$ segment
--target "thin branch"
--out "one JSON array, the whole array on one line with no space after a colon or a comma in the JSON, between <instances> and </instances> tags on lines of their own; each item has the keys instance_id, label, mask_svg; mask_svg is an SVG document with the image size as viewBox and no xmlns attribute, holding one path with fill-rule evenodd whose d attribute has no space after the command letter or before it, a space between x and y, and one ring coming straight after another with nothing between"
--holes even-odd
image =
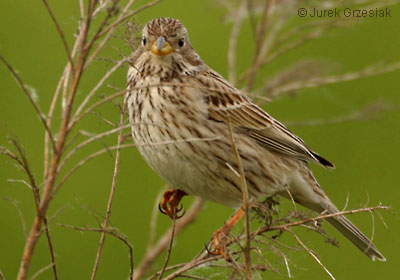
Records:
<instances>
[{"instance_id":1,"label":"thin branch","mask_svg":"<svg viewBox=\"0 0 400 280\"><path fill-rule=\"evenodd\" d=\"M33 174L29 166L28 160L22 147L20 143L15 139L10 139L12 143L18 151L20 160L16 160L21 166L25 172L29 179L30 184L34 199L37 213L38 216L40 212L40 203L41 199L40 198L39 189L37 185ZM43 219L44 227L46 235L50 256L54 277L55 280L59 279L58 278L57 273L57 269L52 241L48 226L47 218L44 214L42 218ZM28 237L25 238L28 240Z\"/></svg>"},{"instance_id":2,"label":"thin branch","mask_svg":"<svg viewBox=\"0 0 400 280\"><path fill-rule=\"evenodd\" d=\"M265 38L269 24L270 19L269 18L271 14L271 9L274 5L274 0L269 0L264 2L264 8L261 21L258 27L258 29L256 35L256 44L255 59L258 59L258 57L260 53L261 47Z\"/></svg>"},{"instance_id":3,"label":"thin branch","mask_svg":"<svg viewBox=\"0 0 400 280\"><path fill-rule=\"evenodd\" d=\"M253 0L246 0L247 6L247 12L249 19L251 29L252 33L252 36L254 41L256 40L257 28L257 24L254 11L254 4Z\"/></svg>"},{"instance_id":4,"label":"thin branch","mask_svg":"<svg viewBox=\"0 0 400 280\"><path fill-rule=\"evenodd\" d=\"M301 38L296 41L290 43L283 47L283 48L279 49L273 53L272 53L262 62L261 67L265 65L270 64L272 61L281 56L292 50L296 49L300 46L310 41L320 38L328 28L329 27L323 27L317 29L309 34L308 34Z\"/></svg>"},{"instance_id":5,"label":"thin branch","mask_svg":"<svg viewBox=\"0 0 400 280\"><path fill-rule=\"evenodd\" d=\"M21 183L28 187L31 191L32 187L32 186L24 180L20 179L7 179L8 182L15 183Z\"/></svg>"},{"instance_id":6,"label":"thin branch","mask_svg":"<svg viewBox=\"0 0 400 280\"><path fill-rule=\"evenodd\" d=\"M108 201L105 219L102 225L103 233L102 231L101 235L98 248L94 266L92 271L91 280L94 280L96 276L103 247L105 240L105 234L106 236L105 230L107 229L110 217L112 204L115 192L116 186L117 176L119 168L120 160L120 148L117 148L113 175L110 193ZM122 109L119 124L119 128L123 127L124 119L124 114L126 106L126 101L125 99ZM121 146L123 139L122 128L119 132L117 142L117 146Z\"/></svg>"},{"instance_id":7,"label":"thin branch","mask_svg":"<svg viewBox=\"0 0 400 280\"><path fill-rule=\"evenodd\" d=\"M26 85L15 70L14 69L2 55L0 55L0 59L5 65L11 73L12 75L16 80L20 87L21 87L31 103L40 119L42 122L45 129L49 135L51 141L54 149L55 147L55 141L52 133L45 120L44 116L35 100L33 99L32 95Z\"/></svg>"},{"instance_id":8,"label":"thin branch","mask_svg":"<svg viewBox=\"0 0 400 280\"><path fill-rule=\"evenodd\" d=\"M281 256L284 261L284 262L288 276L288 278L292 278L291 272L289 264L289 258L280 250L271 244L267 242L262 241L255 239L254 240L254 241L259 242L265 245L276 254L276 255Z\"/></svg>"},{"instance_id":9,"label":"thin branch","mask_svg":"<svg viewBox=\"0 0 400 280\"><path fill-rule=\"evenodd\" d=\"M130 0L125 6L123 11L118 19L113 23L109 25L103 30L97 34L96 33L96 38L98 39L105 35L106 35L106 37L99 45L88 60L85 66L86 69L93 61L98 55L105 45L109 40L111 38L114 31L117 26L131 17L147 8L148 8L157 4L162 0L156 0L147 4L141 6L135 10L128 12L128 11L130 7L135 1L136 0Z\"/></svg>"},{"instance_id":10,"label":"thin branch","mask_svg":"<svg viewBox=\"0 0 400 280\"><path fill-rule=\"evenodd\" d=\"M296 37L300 34L304 34L304 36L313 32L313 30L320 28L324 28L325 26L336 27L345 27L350 26L356 24L357 21L350 19L343 20L339 19L332 19L324 20L320 19L322 20L316 21L305 22L304 24L294 26L290 29L286 31L279 35L274 44L274 49L277 49L282 46L287 42Z\"/></svg>"},{"instance_id":11,"label":"thin branch","mask_svg":"<svg viewBox=\"0 0 400 280\"><path fill-rule=\"evenodd\" d=\"M329 214L322 214L315 217L310 218L306 218L299 221L289 222L285 224L281 225L273 226L268 226L262 227L256 231L252 233L252 237L253 237L260 234L264 232L278 230L278 231L287 229L288 228L301 225L308 223L326 219L329 218L342 215L354 214L356 213L373 211L379 209L387 210L391 208L386 206L380 205L377 206L369 207L351 210L344 211L340 211L335 213Z\"/></svg>"},{"instance_id":12,"label":"thin branch","mask_svg":"<svg viewBox=\"0 0 400 280\"><path fill-rule=\"evenodd\" d=\"M312 88L319 87L323 85L333 84L337 83L350 81L373 76L376 76L400 70L400 61L389 65L385 65L379 69L379 64L369 66L359 71L353 72L348 72L343 74L327 76L323 77L313 77L309 79L301 81L296 81L288 83L272 89L267 93L267 96L272 97L276 97L284 93L291 92L301 89L308 88Z\"/></svg>"},{"instance_id":13,"label":"thin branch","mask_svg":"<svg viewBox=\"0 0 400 280\"><path fill-rule=\"evenodd\" d=\"M99 35L108 25L109 20L113 17L113 15L119 8L117 7L119 0L112 2L112 6L107 9L106 11L106 15L100 24L92 38L84 47L84 49L86 49L91 50L95 43L99 39ZM111 37L111 36L113 32L110 32L108 39L100 43L101 47L98 47L91 56L90 56L88 61L84 64L83 69L86 70L94 59L98 57L99 51ZM126 5L123 12L119 15L121 16L124 12L135 0L130 0ZM94 11L91 16L94 17Z\"/></svg>"},{"instance_id":14,"label":"thin branch","mask_svg":"<svg viewBox=\"0 0 400 280\"><path fill-rule=\"evenodd\" d=\"M176 216L174 215L173 217L171 234L166 256L165 259L165 260L158 278L158 280L161 280L167 266L169 261L172 249L173 241L175 236L176 222Z\"/></svg>"},{"instance_id":15,"label":"thin branch","mask_svg":"<svg viewBox=\"0 0 400 280\"><path fill-rule=\"evenodd\" d=\"M399 109L390 105L384 104L379 100L378 101L368 104L362 108L345 115L330 118L326 119L319 119L300 121L289 121L285 122L285 124L292 127L295 126L299 127L306 126L322 126L342 123L352 121L365 121L370 120L376 118L378 113Z\"/></svg>"},{"instance_id":16,"label":"thin branch","mask_svg":"<svg viewBox=\"0 0 400 280\"><path fill-rule=\"evenodd\" d=\"M217 260L221 259L223 257L219 256L210 256L201 259L197 259L185 265L185 266L164 278L163 280L171 280L177 278L185 272L204 264L207 263Z\"/></svg>"},{"instance_id":17,"label":"thin branch","mask_svg":"<svg viewBox=\"0 0 400 280\"><path fill-rule=\"evenodd\" d=\"M109 26L104 30L100 33L98 37L102 37L104 35L108 33L112 30L118 25L135 15L144 10L157 4L163 0L155 0L138 8L137 9L125 14L123 17L121 17L114 22L114 23Z\"/></svg>"},{"instance_id":18,"label":"thin branch","mask_svg":"<svg viewBox=\"0 0 400 280\"><path fill-rule=\"evenodd\" d=\"M88 11L86 21L83 21L78 38L80 48L78 54L77 64L74 68L70 83L65 83L65 89L69 86L69 92L68 97L65 90L64 101L65 102L64 106L63 115L60 132L59 149L60 151L62 148L65 140L69 132L68 128L72 109L72 105L74 101L78 86L82 77L83 72L85 63L89 54L92 45L87 46L86 43L88 38L89 30L90 26L92 22L92 18L94 9L97 3L97 0L89 0Z\"/></svg>"},{"instance_id":19,"label":"thin branch","mask_svg":"<svg viewBox=\"0 0 400 280\"><path fill-rule=\"evenodd\" d=\"M246 273L247 280L252 278L251 265L251 259L250 250L251 244L250 231L249 208L249 202L248 191L245 174L238 149L237 148L230 118L229 114L227 114L228 126L229 134L231 143L232 151L236 159L238 168L239 169L241 188L243 199L243 206L242 206L245 216L245 245L243 249L244 253Z\"/></svg>"},{"instance_id":20,"label":"thin branch","mask_svg":"<svg viewBox=\"0 0 400 280\"><path fill-rule=\"evenodd\" d=\"M93 110L103 104L116 98L124 95L127 91L128 90L123 90L121 91L106 97L97 102L92 105L79 115L75 114L75 115L71 122L70 121L69 129L72 129L76 124L78 122L86 115L91 112L93 112Z\"/></svg>"},{"instance_id":21,"label":"thin branch","mask_svg":"<svg viewBox=\"0 0 400 280\"><path fill-rule=\"evenodd\" d=\"M150 252L154 245L156 233L157 221L158 214L160 213L159 208L159 204L163 196L164 191L163 188L162 188L154 201L154 203L150 221L149 228L149 240L147 243L146 254Z\"/></svg>"},{"instance_id":22,"label":"thin branch","mask_svg":"<svg viewBox=\"0 0 400 280\"><path fill-rule=\"evenodd\" d=\"M364 252L367 252L370 248L372 244L373 240L374 242L375 232L375 219L374 215L372 211L369 211L369 212L371 215L371 221L372 219L371 228L371 235L369 239L370 239L370 242Z\"/></svg>"},{"instance_id":23,"label":"thin branch","mask_svg":"<svg viewBox=\"0 0 400 280\"><path fill-rule=\"evenodd\" d=\"M262 20L258 28L256 36L256 47L255 54L253 59L252 64L247 73L246 91L251 91L254 85L255 79L259 70L262 65L262 61L267 54L272 44L273 40L280 29L283 23L283 18L279 19L272 25L270 22L270 18L274 10L275 0L270 0L265 2Z\"/></svg>"},{"instance_id":24,"label":"thin branch","mask_svg":"<svg viewBox=\"0 0 400 280\"><path fill-rule=\"evenodd\" d=\"M165 270L166 272L169 271L174 270L178 268L182 267L186 265L186 263L179 263L181 264L172 265L166 268ZM151 276L147 278L147 280L151 280L156 278L160 273L161 272L157 272L155 273Z\"/></svg>"},{"instance_id":25,"label":"thin branch","mask_svg":"<svg viewBox=\"0 0 400 280\"><path fill-rule=\"evenodd\" d=\"M30 277L30 280L34 280L35 279L39 276L44 272L48 270L53 267L53 265L55 264L51 263L47 265L36 272Z\"/></svg>"},{"instance_id":26,"label":"thin branch","mask_svg":"<svg viewBox=\"0 0 400 280\"><path fill-rule=\"evenodd\" d=\"M389 230L389 228L382 216L379 212L375 212L378 216L382 223L386 229L387 230Z\"/></svg>"},{"instance_id":27,"label":"thin branch","mask_svg":"<svg viewBox=\"0 0 400 280\"><path fill-rule=\"evenodd\" d=\"M178 277L181 278L193 279L202 280L207 280L210 278L206 278L198 276L192 275L182 274Z\"/></svg>"},{"instance_id":28,"label":"thin branch","mask_svg":"<svg viewBox=\"0 0 400 280\"><path fill-rule=\"evenodd\" d=\"M16 160L21 166L28 177L33 195L35 203L36 209L38 212L40 201L40 196L38 187L37 187L35 179L33 174L29 166L28 160L25 154L25 152L20 143L15 139L11 138L10 140L11 142L17 150L20 157L16 156L19 160Z\"/></svg>"},{"instance_id":29,"label":"thin branch","mask_svg":"<svg viewBox=\"0 0 400 280\"><path fill-rule=\"evenodd\" d=\"M75 146L64 158L59 164L57 172L59 173L71 157L78 151L82 148L95 141L99 139L113 134L117 132L121 132L122 130L130 127L131 125L129 124L127 125L123 125L114 129L107 131L104 132L91 137Z\"/></svg>"},{"instance_id":30,"label":"thin branch","mask_svg":"<svg viewBox=\"0 0 400 280\"><path fill-rule=\"evenodd\" d=\"M348 193L346 197L345 205L343 206L342 211L345 211L347 209L350 198L350 193Z\"/></svg>"},{"instance_id":31,"label":"thin branch","mask_svg":"<svg viewBox=\"0 0 400 280\"><path fill-rule=\"evenodd\" d=\"M59 81L52 99L47 117L47 121L46 122L48 127L51 128L51 124L53 115L59 95L60 95L61 88L66 74L66 69L65 69ZM49 146L48 148L49 140L49 135L46 130L44 141L44 160L43 175L44 179L46 179L48 170L49 158Z\"/></svg>"},{"instance_id":32,"label":"thin branch","mask_svg":"<svg viewBox=\"0 0 400 280\"><path fill-rule=\"evenodd\" d=\"M74 71L74 66L73 62L69 48L67 41L65 37L64 33L61 28L56 17L55 16L48 3L47 0L42 0L47 10L55 25L63 44L65 50L67 55L67 57L71 66L72 71Z\"/></svg>"},{"instance_id":33,"label":"thin branch","mask_svg":"<svg viewBox=\"0 0 400 280\"><path fill-rule=\"evenodd\" d=\"M80 16L80 20L82 24L84 17L85 19L85 11L84 4L83 0L79 0Z\"/></svg>"},{"instance_id":34,"label":"thin branch","mask_svg":"<svg viewBox=\"0 0 400 280\"><path fill-rule=\"evenodd\" d=\"M73 118L72 119L70 126L69 124L69 129L71 129L74 123L75 124L76 123L75 119L80 113L89 101L98 90L111 75L113 73L123 65L128 59L129 58L124 58L114 65L99 81L96 85L85 98L81 104L79 106Z\"/></svg>"},{"instance_id":35,"label":"thin branch","mask_svg":"<svg viewBox=\"0 0 400 280\"><path fill-rule=\"evenodd\" d=\"M285 230L287 231L293 235L296 240L307 252L309 254L313 257L316 261L324 270L330 277L331 279L335 280L334 276L331 273L319 259L315 253L305 245L302 241L293 231L288 228Z\"/></svg>"},{"instance_id":36,"label":"thin branch","mask_svg":"<svg viewBox=\"0 0 400 280\"><path fill-rule=\"evenodd\" d=\"M118 145L110 147L103 149L91 154L73 166L64 176L59 182L54 189L53 194L52 192L52 197L56 196L55 195L73 173L92 159L100 155L110 151L113 150L128 148L136 147L136 144L127 144L123 145Z\"/></svg>"},{"instance_id":37,"label":"thin branch","mask_svg":"<svg viewBox=\"0 0 400 280\"><path fill-rule=\"evenodd\" d=\"M63 86L62 100L61 104L62 110L62 115L64 115L63 111L66 106L66 94L68 82L72 66L72 65L68 63L65 67L62 75L59 81L52 99L51 103L47 117L47 124L50 129L51 124L56 105L62 88ZM46 179L48 171L48 165L49 155L48 146L49 136L47 132L45 135L44 158L44 179ZM75 57L78 50L79 44L79 40L77 39L74 44L73 51L72 49L71 57ZM79 0L82 15L81 23L82 25L84 14L83 7L83 3Z\"/></svg>"},{"instance_id":38,"label":"thin branch","mask_svg":"<svg viewBox=\"0 0 400 280\"><path fill-rule=\"evenodd\" d=\"M83 227L79 227L70 225L62 224L56 224L59 226L75 230L82 232L89 231L102 233L104 232L113 236L120 240L128 247L129 253L129 262L130 268L129 279L133 279L134 264L133 259L133 245L129 242L127 238L119 233L117 229L107 229L99 228Z\"/></svg>"},{"instance_id":39,"label":"thin branch","mask_svg":"<svg viewBox=\"0 0 400 280\"><path fill-rule=\"evenodd\" d=\"M136 280L140 279L146 272L156 259L167 247L169 243L172 230L171 226L160 238L155 246L151 250L146 253L141 262L137 268L134 274L134 279ZM191 223L192 223L204 204L204 200L197 197L192 204L190 208L185 215L176 222L175 236L176 236Z\"/></svg>"},{"instance_id":40,"label":"thin branch","mask_svg":"<svg viewBox=\"0 0 400 280\"><path fill-rule=\"evenodd\" d=\"M242 0L240 5L236 12L233 25L229 39L228 54L228 79L232 84L236 84L236 52L237 44L241 26L246 10L246 4L247 0Z\"/></svg>"},{"instance_id":41,"label":"thin branch","mask_svg":"<svg viewBox=\"0 0 400 280\"><path fill-rule=\"evenodd\" d=\"M21 223L23 231L25 238L26 239L28 235L27 230L27 229L24 216L16 201L10 198L5 197L7 198L3 198L8 201L13 205L17 212L20 218Z\"/></svg>"},{"instance_id":42,"label":"thin branch","mask_svg":"<svg viewBox=\"0 0 400 280\"><path fill-rule=\"evenodd\" d=\"M105 9L112 1L115 2L117 1L113 0L105 0L104 2L100 1L100 3L98 7L97 7L93 13L93 17L94 17L101 12L105 10Z\"/></svg>"}]
</instances>

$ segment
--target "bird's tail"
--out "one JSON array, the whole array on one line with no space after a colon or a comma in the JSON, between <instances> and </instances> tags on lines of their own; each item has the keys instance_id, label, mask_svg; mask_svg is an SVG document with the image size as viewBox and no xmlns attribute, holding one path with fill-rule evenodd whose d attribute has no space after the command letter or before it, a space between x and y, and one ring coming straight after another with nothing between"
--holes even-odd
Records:
<instances>
[{"instance_id":1,"label":"bird's tail","mask_svg":"<svg viewBox=\"0 0 400 280\"><path fill-rule=\"evenodd\" d=\"M386 259L366 236L354 225L353 225L349 219L342 215L340 215L325 219L329 223L340 232L360 250L366 255L373 260L377 259L381 261L386 261ZM329 201L329 203L324 203L321 207L330 214L338 213L338 209Z\"/></svg>"},{"instance_id":2,"label":"bird's tail","mask_svg":"<svg viewBox=\"0 0 400 280\"><path fill-rule=\"evenodd\" d=\"M313 176L310 170L307 179L303 178L295 182L289 192L281 192L282 195L285 196L318 213L323 213L334 214L340 212L337 208L330 200L323 191ZM373 260L377 259L381 261L386 261L386 259L369 239L348 219L342 215L336 215L326 219L328 223L329 223L341 233L350 241L362 252L371 259Z\"/></svg>"}]
</instances>

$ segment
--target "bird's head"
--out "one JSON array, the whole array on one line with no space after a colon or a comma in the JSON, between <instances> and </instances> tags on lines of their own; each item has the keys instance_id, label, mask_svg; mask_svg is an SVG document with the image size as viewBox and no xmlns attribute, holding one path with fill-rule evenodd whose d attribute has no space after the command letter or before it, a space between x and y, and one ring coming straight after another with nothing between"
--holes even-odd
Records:
<instances>
[{"instance_id":1,"label":"bird's head","mask_svg":"<svg viewBox=\"0 0 400 280\"><path fill-rule=\"evenodd\" d=\"M143 30L142 46L144 50L150 52L154 55L159 56L165 56L169 55L173 53L178 53L182 54L187 52L188 50L192 49L188 37L187 30L180 21L175 19L169 18L157 18L147 23Z\"/></svg>"},{"instance_id":2,"label":"bird's head","mask_svg":"<svg viewBox=\"0 0 400 280\"><path fill-rule=\"evenodd\" d=\"M158 67L162 67L164 75L173 72L182 72L199 71L207 66L202 61L191 45L189 39L187 30L179 20L170 18L157 18L148 22L143 29L141 46L135 51L132 57L132 64L138 69L145 72L151 71L158 74ZM154 66L156 67L150 67L150 65Z\"/></svg>"}]
</instances>

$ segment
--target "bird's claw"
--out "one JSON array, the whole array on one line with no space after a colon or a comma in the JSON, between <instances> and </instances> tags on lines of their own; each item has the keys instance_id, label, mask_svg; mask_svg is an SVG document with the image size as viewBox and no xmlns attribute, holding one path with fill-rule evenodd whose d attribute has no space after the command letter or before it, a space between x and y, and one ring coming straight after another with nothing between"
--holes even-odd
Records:
<instances>
[{"instance_id":1,"label":"bird's claw","mask_svg":"<svg viewBox=\"0 0 400 280\"><path fill-rule=\"evenodd\" d=\"M161 207L161 203L159 203L158 207L160 212L165 215L167 215L167 212L163 210L162 205Z\"/></svg>"},{"instance_id":2,"label":"bird's claw","mask_svg":"<svg viewBox=\"0 0 400 280\"><path fill-rule=\"evenodd\" d=\"M206 250L208 254L216 256L222 256L226 261L230 261L231 259L230 255L228 252L226 244L228 240L227 239L226 232L225 234L224 229L221 229L214 232L212 241L212 245L213 249L211 251L206 245Z\"/></svg>"},{"instance_id":3,"label":"bird's claw","mask_svg":"<svg viewBox=\"0 0 400 280\"><path fill-rule=\"evenodd\" d=\"M228 220L222 228L214 232L212 240L213 245L213 249L212 251L207 249L207 252L212 255L218 255L222 256L225 260L230 261L232 261L232 257L229 253L227 246L228 241L228 237L232 229L235 225L242 217L244 215L244 211L240 208L239 210L235 212L233 216Z\"/></svg>"},{"instance_id":4,"label":"bird's claw","mask_svg":"<svg viewBox=\"0 0 400 280\"><path fill-rule=\"evenodd\" d=\"M180 204L180 200L181 200L183 196L187 195L184 191L178 190L169 190L164 193L162 200L159 205L159 208L160 212L168 216L172 219L178 219L182 217L185 213L185 211L182 204Z\"/></svg>"}]
</instances>

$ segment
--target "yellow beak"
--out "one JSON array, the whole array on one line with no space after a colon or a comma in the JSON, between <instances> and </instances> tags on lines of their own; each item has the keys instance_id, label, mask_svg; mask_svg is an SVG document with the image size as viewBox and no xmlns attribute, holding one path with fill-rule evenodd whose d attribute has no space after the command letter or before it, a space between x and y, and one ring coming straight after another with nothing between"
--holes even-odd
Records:
<instances>
[{"instance_id":1,"label":"yellow beak","mask_svg":"<svg viewBox=\"0 0 400 280\"><path fill-rule=\"evenodd\" d=\"M156 55L160 56L164 56L169 54L173 52L173 49L169 42L167 42L163 36L159 36L156 41L154 41L151 47L151 52Z\"/></svg>"}]
</instances>

